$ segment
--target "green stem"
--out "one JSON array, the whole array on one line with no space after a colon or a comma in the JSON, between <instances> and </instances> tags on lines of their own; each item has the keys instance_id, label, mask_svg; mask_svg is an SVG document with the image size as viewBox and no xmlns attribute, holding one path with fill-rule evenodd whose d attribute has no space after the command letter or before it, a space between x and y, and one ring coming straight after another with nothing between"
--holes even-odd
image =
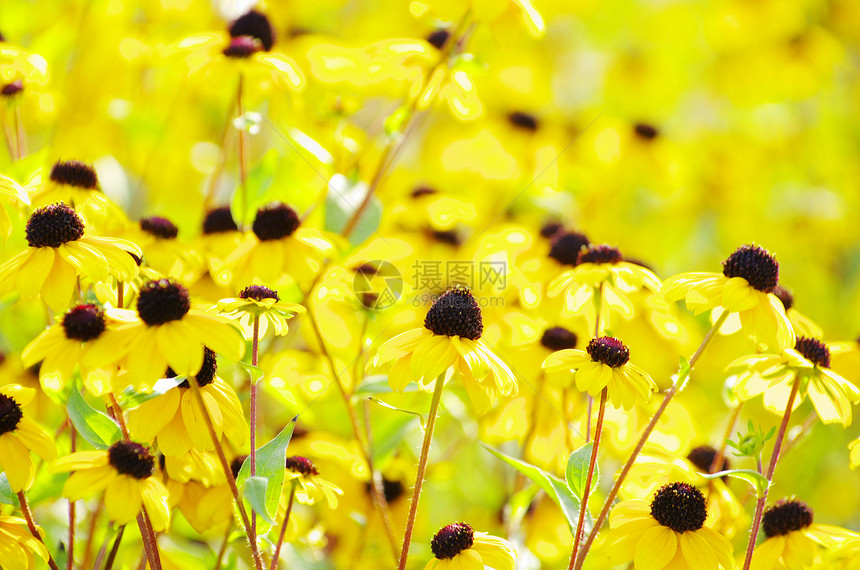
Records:
<instances>
[{"instance_id":1,"label":"green stem","mask_svg":"<svg viewBox=\"0 0 860 570\"><path fill-rule=\"evenodd\" d=\"M399 570L404 570L406 566L408 553L417 512L420 495L425 476L431 442L443 390L445 373L443 372L436 380L420 456L417 475L404 537L399 564Z\"/></svg>"}]
</instances>

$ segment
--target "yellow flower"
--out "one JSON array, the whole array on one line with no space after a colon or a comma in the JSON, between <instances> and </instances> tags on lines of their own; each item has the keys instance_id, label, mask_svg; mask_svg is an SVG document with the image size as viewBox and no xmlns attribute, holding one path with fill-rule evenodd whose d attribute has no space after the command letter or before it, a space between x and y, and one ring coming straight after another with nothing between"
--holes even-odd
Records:
<instances>
[{"instance_id":1,"label":"yellow flower","mask_svg":"<svg viewBox=\"0 0 860 570\"><path fill-rule=\"evenodd\" d=\"M161 378L169 365L177 375L194 376L202 368L204 357L204 345L233 361L239 360L244 352L244 343L236 328L222 317L191 307L188 291L181 285L170 279L160 279L143 285L137 299L137 313L120 309L107 310L107 315L128 320L122 326L107 331L97 340L84 357L83 366L97 367L120 358L134 386L148 385Z\"/></svg>"},{"instance_id":2,"label":"yellow flower","mask_svg":"<svg viewBox=\"0 0 860 570\"><path fill-rule=\"evenodd\" d=\"M794 348L784 348L780 354L757 354L739 358L729 365L729 369L743 367L732 389L743 402L763 393L765 407L778 414L784 414L794 381L801 383L793 407L797 407L807 394L823 423L841 422L846 428L852 421L852 403L860 400L860 389L830 368L830 352L825 344L813 338L799 337Z\"/></svg>"},{"instance_id":3,"label":"yellow flower","mask_svg":"<svg viewBox=\"0 0 860 570\"><path fill-rule=\"evenodd\" d=\"M50 436L28 417L24 415L21 407L30 403L35 395L35 390L17 385L12 384L0 387L0 472L5 472L12 491L17 492L28 489L34 484L35 470L30 454L31 450L48 462L53 460L56 453L54 443Z\"/></svg>"},{"instance_id":4,"label":"yellow flower","mask_svg":"<svg viewBox=\"0 0 860 570\"><path fill-rule=\"evenodd\" d=\"M791 323L796 335L801 336L819 338L823 336L823 332L822 328L808 317L797 310L794 306L794 298L791 292L778 284L773 292L781 301L785 309L786 315Z\"/></svg>"},{"instance_id":5,"label":"yellow flower","mask_svg":"<svg viewBox=\"0 0 860 570\"><path fill-rule=\"evenodd\" d=\"M8 204L12 207L14 211L21 211L25 205L30 205L30 198L26 187L19 184L13 179L6 176L0 175L0 242L5 241L11 235L12 227L12 223L5 206Z\"/></svg>"},{"instance_id":6,"label":"yellow flower","mask_svg":"<svg viewBox=\"0 0 860 570\"><path fill-rule=\"evenodd\" d=\"M146 508L154 530L158 532L166 530L169 526L170 512L168 505L168 490L153 475L155 468L155 458L149 450L139 443L128 441L119 441L104 451L87 451L75 453L59 459L54 466L55 471L62 472L74 471L63 486L63 495L71 501L76 501L90 495L104 491L104 503L108 518L118 525L124 525L134 520L142 506Z\"/></svg>"},{"instance_id":7,"label":"yellow flower","mask_svg":"<svg viewBox=\"0 0 860 570\"><path fill-rule=\"evenodd\" d=\"M704 524L707 517L705 496L692 485L676 482L664 486L656 492L651 503L636 499L624 501L615 506L610 516L611 529L604 544L604 551L613 565L620 564L632 560L635 569L675 570L734 569L731 544L727 539Z\"/></svg>"},{"instance_id":8,"label":"yellow flower","mask_svg":"<svg viewBox=\"0 0 860 570\"><path fill-rule=\"evenodd\" d=\"M186 455L190 450L203 451L215 449L198 403L194 401L187 379L177 386L129 411L128 428L133 437L141 441L150 442L157 439L159 451L167 456ZM234 448L239 449L246 445L248 429L238 397L232 388L217 376L217 362L215 353L208 348L204 348L204 361L201 369L194 377L200 387L202 396L219 440L224 436ZM177 375L169 368L164 375L169 378Z\"/></svg>"},{"instance_id":9,"label":"yellow flower","mask_svg":"<svg viewBox=\"0 0 860 570\"><path fill-rule=\"evenodd\" d=\"M402 391L410 382L415 381L425 387L442 374L460 377L477 414L484 414L494 406L500 394L514 396L517 392L517 383L513 372L481 339L483 325L480 307L468 289L461 286L455 286L437 298L427 313L423 328L412 329L393 338L382 345L367 366L368 371L376 370L386 363L393 362L388 374L388 382L393 390Z\"/></svg>"},{"instance_id":10,"label":"yellow flower","mask_svg":"<svg viewBox=\"0 0 860 570\"><path fill-rule=\"evenodd\" d=\"M278 292L258 284L245 287L239 294L238 298L229 298L220 300L217 305L219 310L229 319L240 319L240 324L246 339L251 340L253 336L253 325L256 319L259 323L258 338L264 338L270 324L276 336L286 335L288 331L288 319L305 312L305 308L297 304L280 302Z\"/></svg>"},{"instance_id":11,"label":"yellow flower","mask_svg":"<svg viewBox=\"0 0 860 570\"><path fill-rule=\"evenodd\" d=\"M512 544L505 540L482 532L475 532L469 524L458 522L443 527L435 534L431 542L431 549L435 557L425 565L424 570L483 570L485 566L497 570L513 570L517 560L517 553Z\"/></svg>"},{"instance_id":12,"label":"yellow flower","mask_svg":"<svg viewBox=\"0 0 860 570\"><path fill-rule=\"evenodd\" d=\"M629 319L634 316L634 305L626 296L645 287L655 292L659 291L661 286L659 279L649 270L642 266L624 260L619 250L607 245L589 245L578 251L575 268L560 275L549 284L547 291L549 296L554 297L564 293L565 297L565 309L571 313L578 313L591 301L596 291L602 291L601 301L610 309Z\"/></svg>"},{"instance_id":13,"label":"yellow flower","mask_svg":"<svg viewBox=\"0 0 860 570\"><path fill-rule=\"evenodd\" d=\"M630 356L629 348L616 338L610 337L593 338L585 350L567 349L557 351L547 357L542 366L548 373L567 369L575 372L575 382L578 390L588 393L593 396L599 396L603 388L608 388L608 397L613 406L631 410L636 403L638 397L646 401L650 398L651 392L656 391L657 386L645 371L629 362Z\"/></svg>"},{"instance_id":14,"label":"yellow flower","mask_svg":"<svg viewBox=\"0 0 860 570\"><path fill-rule=\"evenodd\" d=\"M338 502L337 495L343 494L342 490L335 485L319 477L319 472L311 460L300 456L291 456L286 459L286 481L297 485L295 497L302 504L311 505L324 498L330 508L336 508Z\"/></svg>"},{"instance_id":15,"label":"yellow flower","mask_svg":"<svg viewBox=\"0 0 860 570\"><path fill-rule=\"evenodd\" d=\"M101 190L97 174L93 167L82 162L74 161L59 161L52 167L48 181L38 187L32 197L34 206L41 207L57 202L68 204L81 214L86 222L102 233L111 233L122 230L129 224L129 220L121 208L111 201Z\"/></svg>"},{"instance_id":16,"label":"yellow flower","mask_svg":"<svg viewBox=\"0 0 860 570\"><path fill-rule=\"evenodd\" d=\"M750 570L772 570L776 569L795 570L803 570L812 566L821 546L832 549L844 543L848 540L860 538L856 533L835 526L813 524L813 512L806 504L794 498L787 498L779 501L763 514L762 525L766 538L754 551Z\"/></svg>"},{"instance_id":17,"label":"yellow flower","mask_svg":"<svg viewBox=\"0 0 860 570\"><path fill-rule=\"evenodd\" d=\"M744 331L768 346L793 347L795 342L795 333L790 321L786 316L783 304L773 293L778 284L778 262L770 253L758 246L744 244L723 262L723 273L685 273L674 276L664 282L661 291L668 301L673 301L684 298L687 306L697 314L718 306L731 313L737 313Z\"/></svg>"},{"instance_id":18,"label":"yellow flower","mask_svg":"<svg viewBox=\"0 0 860 570\"><path fill-rule=\"evenodd\" d=\"M75 307L64 314L60 322L51 326L28 344L21 355L24 365L30 367L41 361L39 376L42 386L51 391L58 391L68 381L94 342L106 329L118 326L121 322L114 319L108 321L102 308L92 304L83 304ZM104 395L112 389L111 382L113 375L112 366L97 368L89 368L81 365L80 373L88 390L95 395Z\"/></svg>"},{"instance_id":19,"label":"yellow flower","mask_svg":"<svg viewBox=\"0 0 860 570\"><path fill-rule=\"evenodd\" d=\"M68 307L78 276L85 276L96 281L102 281L113 275L119 279L128 280L136 275L138 268L130 253L140 256L141 252L137 246L127 241L113 238L88 236L84 235L84 222L73 209L61 202L35 210L27 223L26 236L30 248L12 258L0 267L0 295L14 288L26 300L34 299L40 295L49 306L56 310L64 310Z\"/></svg>"},{"instance_id":20,"label":"yellow flower","mask_svg":"<svg viewBox=\"0 0 860 570\"><path fill-rule=\"evenodd\" d=\"M277 287L291 282L308 283L321 270L323 257L334 251L335 247L332 241L320 232L309 228L301 228L298 214L290 207L276 202L258 210L252 226L252 231L225 261L225 266L214 278L221 284L232 283L235 287L258 281Z\"/></svg>"},{"instance_id":21,"label":"yellow flower","mask_svg":"<svg viewBox=\"0 0 860 570\"><path fill-rule=\"evenodd\" d=\"M3 568L7 570L33 570L37 569L34 553L47 563L49 556L47 549L43 543L31 534L24 519L10 516L0 515L0 558L3 562Z\"/></svg>"},{"instance_id":22,"label":"yellow flower","mask_svg":"<svg viewBox=\"0 0 860 570\"><path fill-rule=\"evenodd\" d=\"M188 244L178 239L179 229L171 220L160 216L151 216L140 219L136 227L131 229L127 235L133 242L139 244L143 253L142 264L155 270L161 275L174 278L183 283L192 283L201 276L205 268L205 262L201 254Z\"/></svg>"}]
</instances>

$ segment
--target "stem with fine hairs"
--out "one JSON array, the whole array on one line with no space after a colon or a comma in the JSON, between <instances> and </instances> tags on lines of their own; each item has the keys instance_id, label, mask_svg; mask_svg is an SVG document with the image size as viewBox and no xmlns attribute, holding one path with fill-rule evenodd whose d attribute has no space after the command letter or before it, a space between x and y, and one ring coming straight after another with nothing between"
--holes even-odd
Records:
<instances>
[{"instance_id":1,"label":"stem with fine hairs","mask_svg":"<svg viewBox=\"0 0 860 570\"><path fill-rule=\"evenodd\" d=\"M23 489L22 491L16 492L22 513L27 523L28 528L31 534L37 539L44 544L44 542L37 528ZM48 564L52 570L59 570L57 565L48 551Z\"/></svg>"},{"instance_id":2,"label":"stem with fine hairs","mask_svg":"<svg viewBox=\"0 0 860 570\"><path fill-rule=\"evenodd\" d=\"M291 484L291 490L285 515L273 555L270 570L276 570L278 565L279 555L284 539L290 516L294 501L297 485L297 481L294 479Z\"/></svg>"},{"instance_id":3,"label":"stem with fine hairs","mask_svg":"<svg viewBox=\"0 0 860 570\"><path fill-rule=\"evenodd\" d=\"M249 459L250 475L252 477L256 476L256 438L258 418L257 393L257 379L252 376L250 388L250 454ZM259 315L255 315L253 325L252 352L252 366L257 366L258 362L259 328ZM251 518L251 525L249 531L249 539L256 543L256 513L252 509Z\"/></svg>"}]
</instances>

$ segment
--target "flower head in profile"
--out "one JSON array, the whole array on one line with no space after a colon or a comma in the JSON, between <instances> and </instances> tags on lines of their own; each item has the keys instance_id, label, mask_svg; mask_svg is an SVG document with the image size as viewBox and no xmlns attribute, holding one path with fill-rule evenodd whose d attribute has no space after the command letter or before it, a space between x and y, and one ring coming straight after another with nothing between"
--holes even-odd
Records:
<instances>
[{"instance_id":1,"label":"flower head in profile","mask_svg":"<svg viewBox=\"0 0 860 570\"><path fill-rule=\"evenodd\" d=\"M782 302L787 317L791 323L794 330L797 336L802 336L820 338L824 335L822 328L808 317L799 311L795 306L795 301L794 296L791 291L778 284L773 293Z\"/></svg>"},{"instance_id":2,"label":"flower head in profile","mask_svg":"<svg viewBox=\"0 0 860 570\"><path fill-rule=\"evenodd\" d=\"M464 570L481 569L488 567L494 570L513 570L517 560L517 554L512 544L505 540L482 532L475 532L469 524L458 522L444 526L434 536L431 542L431 549L435 557L425 565L424 570Z\"/></svg>"},{"instance_id":3,"label":"flower head in profile","mask_svg":"<svg viewBox=\"0 0 860 570\"><path fill-rule=\"evenodd\" d=\"M638 399L646 401L650 398L651 392L657 389L656 384L644 370L630 363L630 349L615 337L592 338L585 351L574 349L565 349L554 352L543 362L543 368L550 372L569 370L576 372L574 378L578 390L588 393L593 396L598 396L604 388L608 388L608 397L613 406L630 410Z\"/></svg>"},{"instance_id":4,"label":"flower head in profile","mask_svg":"<svg viewBox=\"0 0 860 570\"><path fill-rule=\"evenodd\" d=\"M300 456L291 456L286 459L286 481L296 485L296 498L300 503L310 505L324 499L330 508L336 508L338 501L337 495L342 495L343 491L335 485L321 478L318 470L310 459Z\"/></svg>"},{"instance_id":5,"label":"flower head in profile","mask_svg":"<svg viewBox=\"0 0 860 570\"><path fill-rule=\"evenodd\" d=\"M778 354L755 354L739 358L729 365L729 369L739 369L733 389L740 400L745 401L762 394L766 408L778 414L784 413L794 383L799 381L798 396L793 403L794 408L808 395L823 423L841 422L846 428L852 422L852 404L860 399L860 391L854 384L830 369L830 351L826 344L814 338L798 337L793 348L785 348Z\"/></svg>"},{"instance_id":6,"label":"flower head in profile","mask_svg":"<svg viewBox=\"0 0 860 570\"><path fill-rule=\"evenodd\" d=\"M167 488L153 475L156 467L156 460L150 449L139 443L131 441L120 441L110 446L107 450L78 452L59 459L54 466L56 472L73 472L63 486L63 495L73 502L104 491L104 504L109 519L121 526L133 521L143 506L145 507L155 531L163 531L168 528L170 516Z\"/></svg>"},{"instance_id":7,"label":"flower head in profile","mask_svg":"<svg viewBox=\"0 0 860 570\"><path fill-rule=\"evenodd\" d=\"M590 302L595 294L601 294L603 303L610 309L629 319L634 315L634 304L628 299L628 295L645 288L655 292L659 291L661 286L660 280L648 269L640 265L626 261L620 251L612 246L588 244L581 247L576 254L575 267L561 274L549 284L547 292L550 297L564 295L565 309L571 313L578 313L585 305L592 306ZM563 235L553 240L553 251L567 237ZM572 253L564 253L566 260Z\"/></svg>"},{"instance_id":8,"label":"flower head in profile","mask_svg":"<svg viewBox=\"0 0 860 570\"><path fill-rule=\"evenodd\" d=\"M47 563L49 558L48 550L42 541L34 537L30 532L25 520L17 517L0 515L0 557L3 561L4 567L13 570L36 570L37 566L34 554L41 558L43 562Z\"/></svg>"},{"instance_id":9,"label":"flower head in profile","mask_svg":"<svg viewBox=\"0 0 860 570\"><path fill-rule=\"evenodd\" d=\"M174 278L183 283L191 283L197 280L204 271L205 263L200 252L188 243L179 238L179 227L167 217L159 216L142 217L135 226L127 234L130 239L140 246L143 253L142 265L156 271L159 275Z\"/></svg>"},{"instance_id":10,"label":"flower head in profile","mask_svg":"<svg viewBox=\"0 0 860 570\"><path fill-rule=\"evenodd\" d=\"M110 275L123 280L132 279L137 273L138 267L130 254L141 255L141 250L131 242L114 238L90 236L86 235L84 222L74 209L63 203L56 203L35 210L26 224L26 236L29 248L0 266L0 295L15 288L24 300L31 300L40 296L54 310L64 310L68 307L78 276L84 276L95 281L104 281Z\"/></svg>"},{"instance_id":11,"label":"flower head in profile","mask_svg":"<svg viewBox=\"0 0 860 570\"><path fill-rule=\"evenodd\" d=\"M263 338L270 325L276 336L286 335L288 331L288 320L306 311L303 306L297 304L281 302L277 292L260 284L255 284L244 288L237 297L220 300L217 305L219 310L229 319L238 319L246 339L250 340L253 336L254 321L259 323L258 338Z\"/></svg>"},{"instance_id":12,"label":"flower head in profile","mask_svg":"<svg viewBox=\"0 0 860 570\"><path fill-rule=\"evenodd\" d=\"M725 311L738 314L742 329L762 343L775 348L795 346L795 333L791 323L786 315L784 305L774 293L778 284L779 265L775 257L763 248L753 245L744 245L731 254L723 263L723 273L685 273L674 276L664 282L661 291L665 298L670 301L684 299L688 308L698 314L715 307L722 307Z\"/></svg>"},{"instance_id":13,"label":"flower head in profile","mask_svg":"<svg viewBox=\"0 0 860 570\"><path fill-rule=\"evenodd\" d=\"M201 370L204 362L204 345L233 361L240 359L245 347L239 331L227 320L211 313L192 307L187 289L173 279L161 279L148 282L142 286L137 298L137 312L119 309L108 310L108 314L129 321L117 328L105 332L84 357L83 365L97 367L120 358L129 378L135 385L150 384L163 377L164 372L169 366L177 375L194 376Z\"/></svg>"},{"instance_id":14,"label":"flower head in profile","mask_svg":"<svg viewBox=\"0 0 860 570\"><path fill-rule=\"evenodd\" d=\"M635 569L649 569L698 570L704 568L731 570L734 566L731 544L726 538L704 524L708 515L704 493L688 483L677 482L666 485L657 490L651 502L635 499L624 501L615 506L610 515L610 532L603 547L612 565L632 561Z\"/></svg>"},{"instance_id":15,"label":"flower head in profile","mask_svg":"<svg viewBox=\"0 0 860 570\"><path fill-rule=\"evenodd\" d=\"M517 395L517 384L515 376L508 366L482 341L483 327L481 309L469 290L462 286L454 286L436 299L426 315L423 328L412 329L393 338L382 345L368 365L368 370L375 370L388 363L394 362L388 372L389 385L396 391L402 391L409 383L414 381L426 386L442 375L459 376L477 414L484 414L495 404L500 394Z\"/></svg>"},{"instance_id":16,"label":"flower head in profile","mask_svg":"<svg viewBox=\"0 0 860 570\"><path fill-rule=\"evenodd\" d=\"M12 384L0 387L0 472L5 472L12 491L17 492L28 489L34 484L35 470L30 454L31 450L48 462L54 459L56 452L54 443L50 436L22 411L22 406L29 404L35 394L35 390Z\"/></svg>"},{"instance_id":17,"label":"flower head in profile","mask_svg":"<svg viewBox=\"0 0 860 570\"><path fill-rule=\"evenodd\" d=\"M108 327L115 328L123 322L107 318L104 309L94 304L82 304L74 307L65 313L58 322L44 331L26 347L22 353L22 359L25 366L32 366L41 361L39 377L43 387L57 392L70 378L80 364L80 373L88 390L95 395L102 395L111 390L111 380L113 374L110 366L99 368L91 368L81 365L83 357Z\"/></svg>"},{"instance_id":18,"label":"flower head in profile","mask_svg":"<svg viewBox=\"0 0 860 570\"><path fill-rule=\"evenodd\" d=\"M762 520L762 528L766 539L754 551L750 570L772 570L776 569L801 570L812 566L821 547L833 549L851 539L860 538L858 534L838 527L813 523L813 511L808 505L792 496L779 501L765 511Z\"/></svg>"},{"instance_id":19,"label":"flower head in profile","mask_svg":"<svg viewBox=\"0 0 860 570\"><path fill-rule=\"evenodd\" d=\"M81 214L85 220L100 232L113 232L123 229L129 222L123 210L106 196L101 189L97 173L93 166L78 160L59 160L52 167L47 180L37 188L32 197L34 206L41 207L57 202L62 202L68 204Z\"/></svg>"},{"instance_id":20,"label":"flower head in profile","mask_svg":"<svg viewBox=\"0 0 860 570\"><path fill-rule=\"evenodd\" d=\"M247 443L247 427L240 402L233 388L217 376L217 363L216 354L208 348L204 348L204 361L202 367L193 378L185 379L177 386L129 411L128 416L128 427L132 436L141 441L149 442L157 440L159 451L168 456L186 455L192 448L198 451L211 451L214 447L200 408L190 389L189 381L196 381L219 441L223 436L236 450L242 450ZM170 368L164 373L167 378L176 377L176 373Z\"/></svg>"}]
</instances>

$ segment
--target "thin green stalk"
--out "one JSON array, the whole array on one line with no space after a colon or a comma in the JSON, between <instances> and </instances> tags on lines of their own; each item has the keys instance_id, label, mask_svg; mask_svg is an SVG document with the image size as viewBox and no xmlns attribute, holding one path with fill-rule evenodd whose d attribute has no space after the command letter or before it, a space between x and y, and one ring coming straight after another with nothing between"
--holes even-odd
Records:
<instances>
[{"instance_id":1,"label":"thin green stalk","mask_svg":"<svg viewBox=\"0 0 860 570\"><path fill-rule=\"evenodd\" d=\"M405 569L419 502L420 495L425 476L431 442L444 386L444 371L436 380L419 460L417 475L404 537L399 563L399 570Z\"/></svg>"},{"instance_id":2,"label":"thin green stalk","mask_svg":"<svg viewBox=\"0 0 860 570\"><path fill-rule=\"evenodd\" d=\"M291 490L285 515L273 555L270 570L276 570L278 565L279 555L284 539L290 516L294 502L297 484L297 481L294 479L291 484Z\"/></svg>"}]
</instances>

